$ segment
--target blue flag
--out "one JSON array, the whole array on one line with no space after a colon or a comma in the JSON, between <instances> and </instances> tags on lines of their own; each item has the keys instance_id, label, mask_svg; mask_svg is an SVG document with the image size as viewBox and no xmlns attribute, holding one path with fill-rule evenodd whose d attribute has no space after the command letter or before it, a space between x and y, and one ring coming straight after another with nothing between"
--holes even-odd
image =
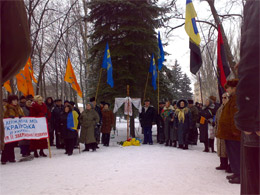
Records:
<instances>
[{"instance_id":1,"label":"blue flag","mask_svg":"<svg viewBox=\"0 0 260 195\"><path fill-rule=\"evenodd\" d=\"M107 82L113 89L114 84L113 77L113 70L111 58L110 53L109 47L107 42L106 47L103 59L102 68L107 69Z\"/></svg>"},{"instance_id":2,"label":"blue flag","mask_svg":"<svg viewBox=\"0 0 260 195\"><path fill-rule=\"evenodd\" d=\"M154 54L152 54L150 65L149 72L152 73L152 85L155 91L157 88L157 81L156 83L157 79L157 74L156 65L155 63Z\"/></svg>"},{"instance_id":3,"label":"blue flag","mask_svg":"<svg viewBox=\"0 0 260 195\"><path fill-rule=\"evenodd\" d=\"M164 53L162 44L160 36L160 32L158 32L158 70L160 71L162 69L164 60Z\"/></svg>"}]
</instances>

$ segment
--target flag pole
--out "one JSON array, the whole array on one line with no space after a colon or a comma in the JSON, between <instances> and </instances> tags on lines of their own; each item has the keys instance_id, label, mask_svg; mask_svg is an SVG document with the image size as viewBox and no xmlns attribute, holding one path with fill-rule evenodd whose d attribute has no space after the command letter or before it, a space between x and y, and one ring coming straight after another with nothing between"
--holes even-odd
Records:
<instances>
[{"instance_id":1,"label":"flag pole","mask_svg":"<svg viewBox=\"0 0 260 195\"><path fill-rule=\"evenodd\" d=\"M143 102L144 102L146 97L146 93L148 82L149 77L149 73L148 71L147 76L145 87L144 94Z\"/></svg>"},{"instance_id":2,"label":"flag pole","mask_svg":"<svg viewBox=\"0 0 260 195\"><path fill-rule=\"evenodd\" d=\"M159 68L158 71L158 77L157 75L158 79L158 114L160 114L159 107L159 100L160 102L159 93Z\"/></svg>"},{"instance_id":3,"label":"flag pole","mask_svg":"<svg viewBox=\"0 0 260 195\"><path fill-rule=\"evenodd\" d=\"M102 68L100 68L99 80L98 83L96 93L95 99L97 102L97 98L100 84L102 73Z\"/></svg>"},{"instance_id":4,"label":"flag pole","mask_svg":"<svg viewBox=\"0 0 260 195\"><path fill-rule=\"evenodd\" d=\"M202 105L203 105L203 101L202 88L201 82L200 71L199 72L199 82L200 86L201 98Z\"/></svg>"}]
</instances>

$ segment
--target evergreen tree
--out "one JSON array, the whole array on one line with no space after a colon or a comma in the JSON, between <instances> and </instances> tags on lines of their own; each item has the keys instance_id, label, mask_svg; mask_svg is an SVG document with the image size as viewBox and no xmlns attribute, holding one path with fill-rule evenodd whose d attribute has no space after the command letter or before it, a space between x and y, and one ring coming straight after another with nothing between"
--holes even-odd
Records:
<instances>
[{"instance_id":1,"label":"evergreen tree","mask_svg":"<svg viewBox=\"0 0 260 195\"><path fill-rule=\"evenodd\" d=\"M89 62L95 65L93 71L98 75L101 66L106 43L108 42L112 60L113 68L114 88L111 89L109 85L106 82L106 71L103 71L102 76L99 93L99 96L112 103L115 97L122 97L126 96L126 85L130 85L130 97L142 97L143 95L147 73L149 69L150 61L150 57L153 52L156 56L157 50L157 35L156 28L160 27L160 20L158 20L159 15L166 11L147 0L119 0L115 1L99 0L101 1L93 0L89 4L90 12L88 20L93 24L93 31L91 32L90 39L93 44L90 51L91 57ZM147 90L147 94L152 100L155 105L157 102L156 94L150 85ZM93 84L97 81L97 77L93 80ZM95 91L93 91L93 96Z\"/></svg>"},{"instance_id":2,"label":"evergreen tree","mask_svg":"<svg viewBox=\"0 0 260 195\"><path fill-rule=\"evenodd\" d=\"M180 96L181 96L180 98L184 99L188 100L186 99L190 99L192 98L192 94L191 90L192 90L190 86L191 82L186 73L184 73L180 83L181 84L180 87L181 92Z\"/></svg>"}]
</instances>

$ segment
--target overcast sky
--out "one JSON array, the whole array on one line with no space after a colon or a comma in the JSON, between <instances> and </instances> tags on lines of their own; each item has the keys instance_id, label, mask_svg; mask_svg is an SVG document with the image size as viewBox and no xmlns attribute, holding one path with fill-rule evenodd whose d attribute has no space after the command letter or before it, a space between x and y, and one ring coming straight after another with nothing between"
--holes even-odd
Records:
<instances>
[{"instance_id":1,"label":"overcast sky","mask_svg":"<svg viewBox=\"0 0 260 195\"><path fill-rule=\"evenodd\" d=\"M166 57L167 61L164 65L170 64L174 64L176 58L181 66L183 72L187 73L187 74L192 80L192 77L189 69L190 63L190 55L189 42L189 38L185 31L184 26L176 29L171 32L171 38L167 40L163 31L165 30L161 29L162 33L162 43L168 42L168 46L164 47L165 51L171 55ZM241 14L242 10L241 1L237 0L235 4L232 6L231 0L219 0L215 2L215 5L219 14L226 14L230 9L230 13L237 14ZM208 21L213 18L211 13L210 8L207 2L198 0L193 0L193 3L198 16L198 20L206 20ZM224 27L225 31L231 31L236 32L236 37L239 30L238 22L240 18L236 17L236 21L231 22L229 21L224 23ZM205 36L207 37L209 25L200 23L196 23L202 40L201 45L203 45L205 41L202 35L200 25L202 28ZM185 17L186 0L178 0L177 3L178 7L183 10L183 16ZM177 19L171 21L171 26L173 27L183 23L185 20L175 20ZM164 3L165 0L160 0L159 4ZM193 90L194 79L192 82L192 88Z\"/></svg>"}]
</instances>

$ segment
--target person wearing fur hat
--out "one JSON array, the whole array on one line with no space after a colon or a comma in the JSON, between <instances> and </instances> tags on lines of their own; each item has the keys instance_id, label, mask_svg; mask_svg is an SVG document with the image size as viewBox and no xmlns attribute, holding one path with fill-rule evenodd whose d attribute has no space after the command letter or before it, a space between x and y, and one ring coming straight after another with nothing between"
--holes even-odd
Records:
<instances>
[{"instance_id":1,"label":"person wearing fur hat","mask_svg":"<svg viewBox=\"0 0 260 195\"><path fill-rule=\"evenodd\" d=\"M189 131L191 128L192 122L192 118L191 113L188 107L188 102L185 100L179 100L177 103L177 107L178 107L175 112L175 123L178 133L178 138L179 148L186 149L188 149L188 139Z\"/></svg>"},{"instance_id":2,"label":"person wearing fur hat","mask_svg":"<svg viewBox=\"0 0 260 195\"><path fill-rule=\"evenodd\" d=\"M199 117L199 112L197 108L194 104L194 101L192 100L188 100L188 104L189 104L188 106L191 112L192 118L192 126L191 124L192 128L190 129L189 136L189 143L193 145L197 145L198 135L198 131L196 125L197 121Z\"/></svg>"},{"instance_id":3,"label":"person wearing fur hat","mask_svg":"<svg viewBox=\"0 0 260 195\"><path fill-rule=\"evenodd\" d=\"M102 124L101 129L102 137L102 141L103 145L108 147L109 145L110 138L110 134L111 130L114 125L114 116L113 112L109 109L110 104L108 103L104 103L104 106L102 110Z\"/></svg>"},{"instance_id":4,"label":"person wearing fur hat","mask_svg":"<svg viewBox=\"0 0 260 195\"><path fill-rule=\"evenodd\" d=\"M200 133L200 142L204 143L204 151L202 152L209 152L209 145L210 143L211 149L212 147L212 152L214 152L214 142L212 146L212 139L210 140L209 139L209 133L208 135L209 127L209 123L210 125L213 121L213 118L215 114L215 112L214 114L215 106L212 100L211 99L207 99L205 105L202 110L201 110L199 114L200 116L200 125L199 129ZM213 140L214 141L214 138Z\"/></svg>"},{"instance_id":5,"label":"person wearing fur hat","mask_svg":"<svg viewBox=\"0 0 260 195\"><path fill-rule=\"evenodd\" d=\"M236 128L234 118L235 114L238 110L237 111L236 100L236 87L238 83L238 79L231 79L233 80L228 80L226 84L225 83L225 88L229 95L229 100L224 107L221 114L218 125L218 138L223 139L225 140L226 148L228 156L230 163L231 169L234 174L226 178L229 179L230 184L231 183L240 183L240 138L241 132Z\"/></svg>"},{"instance_id":6,"label":"person wearing fur hat","mask_svg":"<svg viewBox=\"0 0 260 195\"><path fill-rule=\"evenodd\" d=\"M83 111L80 117L81 128L80 139L79 138L80 143L86 144L85 145L85 149L82 151L89 151L89 149L93 149L91 150L96 151L97 145L97 141L95 135L95 128L97 124L100 120L98 113L94 110L94 105L90 102L86 104L86 110Z\"/></svg>"},{"instance_id":7,"label":"person wearing fur hat","mask_svg":"<svg viewBox=\"0 0 260 195\"><path fill-rule=\"evenodd\" d=\"M24 115L22 108L18 105L18 97L15 95L11 95L9 96L8 97L8 104L6 105L6 109L4 113L4 118L12 118L25 116ZM1 162L2 164L6 164L8 161L12 163L15 162L15 157L14 148L16 144L16 142L11 142L13 143L6 143L2 152L1 157Z\"/></svg>"},{"instance_id":8,"label":"person wearing fur hat","mask_svg":"<svg viewBox=\"0 0 260 195\"><path fill-rule=\"evenodd\" d=\"M164 128L165 142L165 146L172 146L173 140L173 130L174 116L174 109L169 100L167 100L165 105L161 112L161 115L163 119L164 123ZM176 143L175 144L176 146Z\"/></svg>"}]
</instances>

